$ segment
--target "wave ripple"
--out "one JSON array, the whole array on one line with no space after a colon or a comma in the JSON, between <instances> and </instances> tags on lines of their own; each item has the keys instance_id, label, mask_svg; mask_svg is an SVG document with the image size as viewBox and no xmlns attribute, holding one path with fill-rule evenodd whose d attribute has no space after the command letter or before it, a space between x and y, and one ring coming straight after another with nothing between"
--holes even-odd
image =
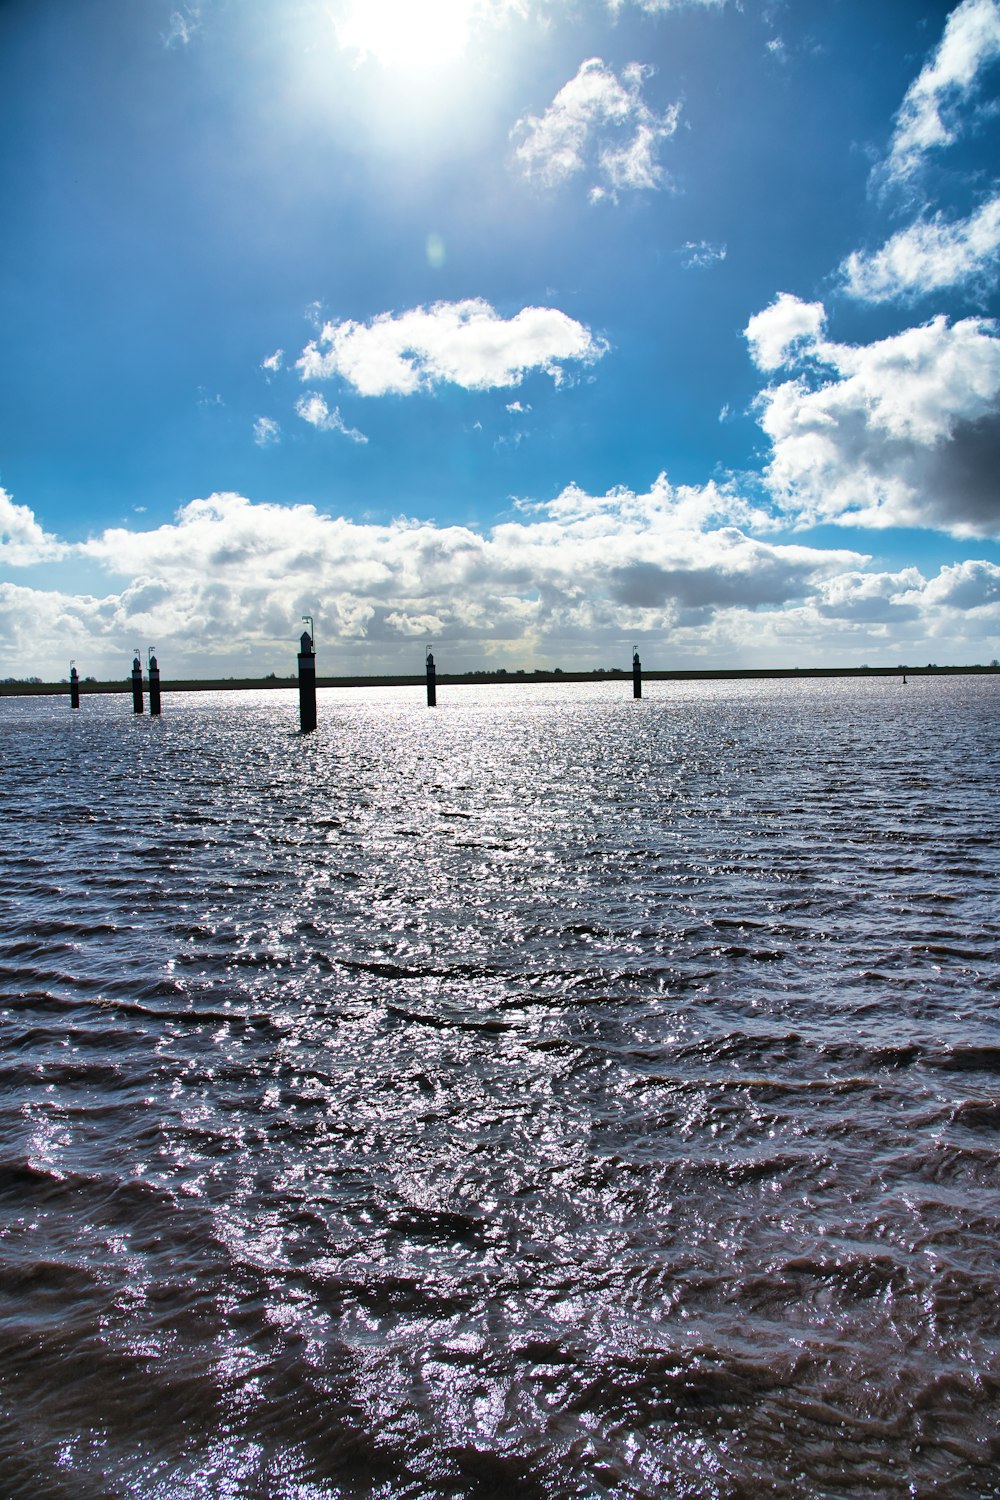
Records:
<instances>
[{"instance_id":1,"label":"wave ripple","mask_svg":"<svg viewBox=\"0 0 1000 1500\"><path fill-rule=\"evenodd\" d=\"M451 690L432 715L412 690L322 694L319 732L300 738L290 693L172 695L161 721L132 721L122 700L0 700L0 755L5 821L0 939L0 1489L12 1500L348 1499L352 1497L718 1497L1000 1496L997 1130L999 1126L995 680L953 679L655 684L634 704L618 684Z\"/></svg>"}]
</instances>

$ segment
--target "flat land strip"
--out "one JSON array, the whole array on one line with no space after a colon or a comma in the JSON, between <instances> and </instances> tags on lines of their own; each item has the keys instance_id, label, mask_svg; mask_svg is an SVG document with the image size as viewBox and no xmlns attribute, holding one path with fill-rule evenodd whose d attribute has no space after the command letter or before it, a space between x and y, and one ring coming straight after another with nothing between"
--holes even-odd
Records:
<instances>
[{"instance_id":1,"label":"flat land strip","mask_svg":"<svg viewBox=\"0 0 1000 1500\"><path fill-rule=\"evenodd\" d=\"M642 670L643 681L712 681L810 678L978 675L998 675L1000 666L994 665L916 666L687 670ZM616 668L581 672L554 670L510 671L481 671L452 674L437 672L437 685L517 685L527 683L581 682L631 679L631 669ZM297 686L297 678L268 676L264 678L186 679L161 679L162 692L288 689ZM427 681L423 673L407 675L364 676L316 676L316 687L351 688L421 686ZM0 682L0 696L17 696L69 694L69 682L54 683ZM80 681L80 695L132 692L130 677L115 681Z\"/></svg>"}]
</instances>

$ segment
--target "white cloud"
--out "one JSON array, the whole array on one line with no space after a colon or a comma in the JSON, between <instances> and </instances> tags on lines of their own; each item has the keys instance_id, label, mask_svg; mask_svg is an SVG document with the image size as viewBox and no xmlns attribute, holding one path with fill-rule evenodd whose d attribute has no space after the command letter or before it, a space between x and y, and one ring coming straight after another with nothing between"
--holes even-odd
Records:
<instances>
[{"instance_id":1,"label":"white cloud","mask_svg":"<svg viewBox=\"0 0 1000 1500\"><path fill-rule=\"evenodd\" d=\"M651 665L757 665L878 659L978 661L994 655L1000 569L986 561L947 564L927 580L914 568L896 574L866 570L867 558L851 550L763 541L750 534L760 517L734 490L716 486L673 486L662 475L644 494L621 488L594 496L572 484L548 504L522 504L518 518L483 532L402 518L380 526L323 515L310 505L254 504L238 494L218 494L186 504L169 523L143 530L121 525L80 544L63 544L65 587L38 589L0 582L0 654L15 675L61 676L71 655L87 674L123 677L136 640L155 640L164 671L181 675L292 672L301 614L317 615L325 671L398 671L419 656L429 632L442 643L438 666L558 664L568 668L624 660L637 633L652 644L643 659ZM116 581L106 593L75 594L72 580L98 568ZM21 530L38 540L31 511L16 517Z\"/></svg>"},{"instance_id":2,"label":"white cloud","mask_svg":"<svg viewBox=\"0 0 1000 1500\"><path fill-rule=\"evenodd\" d=\"M15 503L7 491L0 486L0 566L29 567L41 562L57 559L65 555L67 548L53 536L45 533L29 507Z\"/></svg>"},{"instance_id":3,"label":"white cloud","mask_svg":"<svg viewBox=\"0 0 1000 1500\"><path fill-rule=\"evenodd\" d=\"M956 564L943 566L936 578L928 583L924 591L927 598L935 604L965 611L990 611L994 619L1000 618L1000 566L988 561L970 560Z\"/></svg>"},{"instance_id":4,"label":"white cloud","mask_svg":"<svg viewBox=\"0 0 1000 1500\"><path fill-rule=\"evenodd\" d=\"M518 399L506 405L506 409L508 413L517 414L529 414L532 409L530 404L522 404Z\"/></svg>"},{"instance_id":5,"label":"white cloud","mask_svg":"<svg viewBox=\"0 0 1000 1500\"><path fill-rule=\"evenodd\" d=\"M803 346L812 347L820 337L825 323L825 311L821 303L805 303L795 296L782 292L767 309L751 317L744 333L748 341L752 358L759 369L769 372L785 363L792 351Z\"/></svg>"},{"instance_id":6,"label":"white cloud","mask_svg":"<svg viewBox=\"0 0 1000 1500\"><path fill-rule=\"evenodd\" d=\"M817 608L820 614L829 619L869 623L901 623L915 618L920 612L913 596L925 587L923 577L916 568L907 568L898 573L849 571L835 575L819 584Z\"/></svg>"},{"instance_id":7,"label":"white cloud","mask_svg":"<svg viewBox=\"0 0 1000 1500\"><path fill-rule=\"evenodd\" d=\"M363 395L410 394L447 382L472 390L517 386L528 371L541 370L558 382L563 378L563 361L591 364L605 353L608 345L584 326L555 308L528 307L506 320L481 298L453 303L439 302L428 308L420 307L399 314L383 313L367 324L354 322L326 323L319 337L308 344L297 364L304 381L340 376Z\"/></svg>"},{"instance_id":8,"label":"white cloud","mask_svg":"<svg viewBox=\"0 0 1000 1500\"><path fill-rule=\"evenodd\" d=\"M620 191L658 188L665 184L665 175L655 156L661 142L676 133L680 106L674 105L658 116L641 99L642 84L649 70L633 62L618 76L597 57L583 62L574 78L564 85L541 117L527 115L516 123L511 138L519 138L514 157L526 177L551 187L584 170L595 171L601 180L592 185L591 198L616 197Z\"/></svg>"},{"instance_id":9,"label":"white cloud","mask_svg":"<svg viewBox=\"0 0 1000 1500\"><path fill-rule=\"evenodd\" d=\"M187 6L182 10L172 12L169 21L168 30L164 37L164 46L171 47L178 45L187 46L201 26L200 6Z\"/></svg>"},{"instance_id":10,"label":"white cloud","mask_svg":"<svg viewBox=\"0 0 1000 1500\"><path fill-rule=\"evenodd\" d=\"M426 633L416 622L435 616L438 632L480 654L506 641L513 651L550 636L668 626L681 616L711 618L719 609L777 607L813 591L815 580L862 561L856 554L759 542L721 519L747 512L737 497L716 488L672 487L662 476L646 495L620 489L595 498L573 486L522 520L494 527L488 534L404 520L377 527L321 516L310 506L255 505L239 495L222 494L189 503L172 523L143 532L119 527L74 548L74 554L129 580L124 590L100 602L81 603L96 653L101 637L116 638L124 651L140 627L181 657L203 651L205 642L224 639L259 650L293 643L299 614L325 599L326 637L338 636L341 650L376 652L398 661L409 637Z\"/></svg>"},{"instance_id":11,"label":"white cloud","mask_svg":"<svg viewBox=\"0 0 1000 1500\"><path fill-rule=\"evenodd\" d=\"M991 268L995 274L1000 237L1000 195L987 201L969 218L949 223L938 217L914 224L893 236L881 249L869 256L854 251L842 266L846 291L854 297L873 302L910 298L984 277Z\"/></svg>"},{"instance_id":12,"label":"white cloud","mask_svg":"<svg viewBox=\"0 0 1000 1500\"><path fill-rule=\"evenodd\" d=\"M889 176L904 180L918 168L929 151L950 145L958 135L957 109L971 97L981 71L1000 55L1000 4L995 0L962 0L949 15L939 46L908 90L898 115L887 164Z\"/></svg>"},{"instance_id":13,"label":"white cloud","mask_svg":"<svg viewBox=\"0 0 1000 1500\"><path fill-rule=\"evenodd\" d=\"M273 419L266 417L256 417L253 429L254 441L257 445L263 447L278 443L281 435L279 424Z\"/></svg>"},{"instance_id":14,"label":"white cloud","mask_svg":"<svg viewBox=\"0 0 1000 1500\"><path fill-rule=\"evenodd\" d=\"M838 522L867 526L925 526L965 536L1000 535L1000 340L994 323L973 317L951 324L943 317L863 347L825 341L823 307L786 298L751 321L745 332L761 368L807 357L811 368L763 392L758 400L762 426L773 444L766 479L778 502L802 524Z\"/></svg>"},{"instance_id":15,"label":"white cloud","mask_svg":"<svg viewBox=\"0 0 1000 1500\"><path fill-rule=\"evenodd\" d=\"M936 575L926 579L916 567L905 568L896 573L849 570L819 582L815 597L801 614L815 612L830 630L867 642L884 663L886 654L890 662L906 661L922 663L929 658L954 663L983 661L996 654L997 632L1000 627L1000 567L990 562L980 560L942 565Z\"/></svg>"},{"instance_id":16,"label":"white cloud","mask_svg":"<svg viewBox=\"0 0 1000 1500\"><path fill-rule=\"evenodd\" d=\"M685 269L702 269L719 263L726 259L727 249L726 244L719 244L704 240L699 241L687 241L682 247L683 265Z\"/></svg>"},{"instance_id":17,"label":"white cloud","mask_svg":"<svg viewBox=\"0 0 1000 1500\"><path fill-rule=\"evenodd\" d=\"M303 420L320 430L338 432L358 443L364 444L368 442L368 437L356 429L347 427L337 407L330 411L325 400L320 393L308 392L297 398L296 411Z\"/></svg>"},{"instance_id":18,"label":"white cloud","mask_svg":"<svg viewBox=\"0 0 1000 1500\"><path fill-rule=\"evenodd\" d=\"M659 142L667 134L662 127L642 122L637 125L634 135L630 141L617 146L606 145L600 148L598 159L598 165L608 185L608 190L596 184L589 192L594 201L608 193L614 198L620 190L651 190L659 187L663 180L663 172L655 157Z\"/></svg>"},{"instance_id":19,"label":"white cloud","mask_svg":"<svg viewBox=\"0 0 1000 1500\"><path fill-rule=\"evenodd\" d=\"M271 375L281 370L284 356L284 350L279 348L261 361L260 368Z\"/></svg>"}]
</instances>

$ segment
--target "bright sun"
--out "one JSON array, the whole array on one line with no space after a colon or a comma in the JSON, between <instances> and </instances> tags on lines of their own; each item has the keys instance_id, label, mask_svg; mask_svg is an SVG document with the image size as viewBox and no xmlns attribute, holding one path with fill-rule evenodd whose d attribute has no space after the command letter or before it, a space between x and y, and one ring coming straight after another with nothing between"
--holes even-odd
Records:
<instances>
[{"instance_id":1,"label":"bright sun","mask_svg":"<svg viewBox=\"0 0 1000 1500\"><path fill-rule=\"evenodd\" d=\"M362 57L371 56L384 65L409 69L428 69L454 60L464 52L468 41L471 18L477 7L477 0L349 0L344 18L336 23L340 47L354 50Z\"/></svg>"}]
</instances>

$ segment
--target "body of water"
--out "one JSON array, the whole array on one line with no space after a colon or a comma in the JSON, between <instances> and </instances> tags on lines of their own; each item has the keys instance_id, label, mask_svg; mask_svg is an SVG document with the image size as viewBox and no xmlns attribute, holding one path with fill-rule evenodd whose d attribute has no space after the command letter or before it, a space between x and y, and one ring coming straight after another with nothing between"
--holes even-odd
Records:
<instances>
[{"instance_id":1,"label":"body of water","mask_svg":"<svg viewBox=\"0 0 1000 1500\"><path fill-rule=\"evenodd\" d=\"M418 689L320 692L318 733L300 737L293 692L166 695L163 719L132 718L130 698L0 699L0 1493L8 1500L415 1500L419 1497L684 1498L1000 1497L1000 1098L996 678L650 683L642 703L621 683L443 689L432 713Z\"/></svg>"}]
</instances>

